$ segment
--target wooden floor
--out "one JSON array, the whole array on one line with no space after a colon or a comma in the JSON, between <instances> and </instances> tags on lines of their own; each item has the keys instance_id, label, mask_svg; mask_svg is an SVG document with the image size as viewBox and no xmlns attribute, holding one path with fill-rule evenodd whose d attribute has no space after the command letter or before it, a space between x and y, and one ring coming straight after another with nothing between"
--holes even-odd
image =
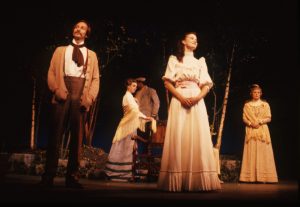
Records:
<instances>
[{"instance_id":1,"label":"wooden floor","mask_svg":"<svg viewBox=\"0 0 300 207\"><path fill-rule=\"evenodd\" d=\"M0 203L10 204L21 203L41 204L42 203L68 203L95 204L95 206L112 206L124 205L147 206L229 206L235 206L248 205L253 207L262 206L298 206L299 202L298 185L298 181L281 181L276 184L257 184L235 183L226 183L222 184L222 190L211 192L183 192L179 193L163 192L156 189L156 183L124 183L99 180L81 179L80 182L84 185L84 189L70 189L64 187L64 178L59 177L55 179L55 187L48 189L42 189L36 184L41 180L39 176L7 174L0 184Z\"/></svg>"}]
</instances>

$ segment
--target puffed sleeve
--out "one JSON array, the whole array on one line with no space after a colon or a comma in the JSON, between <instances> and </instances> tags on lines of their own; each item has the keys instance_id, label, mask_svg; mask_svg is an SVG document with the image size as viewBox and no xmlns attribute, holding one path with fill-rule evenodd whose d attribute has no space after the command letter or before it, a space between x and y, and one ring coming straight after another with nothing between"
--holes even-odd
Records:
<instances>
[{"instance_id":1,"label":"puffed sleeve","mask_svg":"<svg viewBox=\"0 0 300 207\"><path fill-rule=\"evenodd\" d=\"M130 110L134 108L138 108L138 106L133 96L130 92L127 91L125 97L124 95L123 104L124 106L128 106Z\"/></svg>"},{"instance_id":2,"label":"puffed sleeve","mask_svg":"<svg viewBox=\"0 0 300 207\"><path fill-rule=\"evenodd\" d=\"M209 86L210 89L213 85L213 83L210 76L208 72L207 65L204 57L201 57L199 60L200 70L200 74L199 72L200 78L199 76L200 82L200 87L204 86L205 85Z\"/></svg>"},{"instance_id":3,"label":"puffed sleeve","mask_svg":"<svg viewBox=\"0 0 300 207\"><path fill-rule=\"evenodd\" d=\"M122 106L126 106L129 105L129 101L130 103L129 98L127 91L123 97L122 104Z\"/></svg>"},{"instance_id":4,"label":"puffed sleeve","mask_svg":"<svg viewBox=\"0 0 300 207\"><path fill-rule=\"evenodd\" d=\"M169 80L173 82L175 82L176 71L177 73L175 66L177 62L178 62L176 57L172 55L169 58L165 73L165 75L161 78L164 80Z\"/></svg>"},{"instance_id":5,"label":"puffed sleeve","mask_svg":"<svg viewBox=\"0 0 300 207\"><path fill-rule=\"evenodd\" d=\"M137 112L139 117L144 118L146 118L146 114L145 116L141 111L140 113L138 105L136 101L132 95L131 93L127 92L126 92L125 96L123 98L122 105L126 115L127 112L129 112L133 110Z\"/></svg>"}]
</instances>

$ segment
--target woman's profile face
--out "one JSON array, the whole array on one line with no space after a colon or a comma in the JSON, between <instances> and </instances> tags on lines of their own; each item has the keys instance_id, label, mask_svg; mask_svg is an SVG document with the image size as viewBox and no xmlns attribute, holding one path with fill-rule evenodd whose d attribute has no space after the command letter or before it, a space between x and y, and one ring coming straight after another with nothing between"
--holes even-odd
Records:
<instances>
[{"instance_id":1,"label":"woman's profile face","mask_svg":"<svg viewBox=\"0 0 300 207\"><path fill-rule=\"evenodd\" d=\"M131 84L127 86L127 90L131 93L134 93L136 91L137 87L137 83L136 82L132 82Z\"/></svg>"},{"instance_id":2,"label":"woman's profile face","mask_svg":"<svg viewBox=\"0 0 300 207\"><path fill-rule=\"evenodd\" d=\"M185 47L191 50L195 50L196 49L198 44L197 40L197 36L196 35L191 33L192 34L188 34L184 37L186 38L181 42L185 45Z\"/></svg>"}]
</instances>

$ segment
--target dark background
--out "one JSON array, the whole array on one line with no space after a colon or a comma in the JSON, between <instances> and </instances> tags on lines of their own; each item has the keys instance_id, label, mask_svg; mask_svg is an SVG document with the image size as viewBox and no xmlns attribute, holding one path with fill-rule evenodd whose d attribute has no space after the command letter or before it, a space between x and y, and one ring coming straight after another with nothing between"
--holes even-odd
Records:
<instances>
[{"instance_id":1,"label":"dark background","mask_svg":"<svg viewBox=\"0 0 300 207\"><path fill-rule=\"evenodd\" d=\"M208 1L172 3L141 3L137 5L125 3L100 7L91 5L81 8L69 7L57 8L54 4L45 7L23 6L7 8L8 13L3 20L3 32L7 34L7 38L2 39L4 46L2 52L9 55L4 58L2 110L4 111L3 115L1 151L21 151L29 148L31 121L31 108L33 85L32 76L36 78L38 100L41 100L37 144L39 148L44 148L47 142L49 110L49 92L47 91L45 79L51 56L56 46L67 44L70 40L70 34L73 24L80 19L87 19L92 24L92 35L87 41L88 47L94 50L99 57L101 68L100 105L93 141L93 146L109 151L113 135L122 115L121 101L125 91L123 83L126 78L131 77L146 76L151 86L156 89L161 100L160 119L167 119L165 91L161 78L164 73L166 61L174 48L176 38L182 32L195 30L198 34L199 44L195 57L205 56L209 71L214 80L217 97L218 108L221 106L225 88L226 74L228 70L228 59L234 40L238 46L234 58L229 98L222 141L221 153L242 157L244 137L244 127L242 121L242 106L249 97L249 84L259 83L263 89L263 98L269 102L272 112L272 121L269 125L273 147L279 178L286 179L297 179L299 162L299 93L296 89L299 81L296 73L299 68L298 61L298 1L220 1ZM107 37L117 40L118 54L115 58L109 60L105 52L107 48L112 48ZM205 100L211 120L213 97L211 92Z\"/></svg>"}]
</instances>

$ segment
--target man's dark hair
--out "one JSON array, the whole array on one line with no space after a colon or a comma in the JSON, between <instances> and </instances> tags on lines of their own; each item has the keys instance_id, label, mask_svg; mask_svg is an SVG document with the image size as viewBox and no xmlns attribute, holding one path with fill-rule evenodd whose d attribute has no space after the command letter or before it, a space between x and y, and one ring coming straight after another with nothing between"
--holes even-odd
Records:
<instances>
[{"instance_id":1,"label":"man's dark hair","mask_svg":"<svg viewBox=\"0 0 300 207\"><path fill-rule=\"evenodd\" d=\"M83 19L78 21L74 24L73 29L74 31L75 26L80 22L84 22L87 26L88 28L87 29L86 36L89 37L91 33L91 26L88 21L87 21Z\"/></svg>"}]
</instances>

